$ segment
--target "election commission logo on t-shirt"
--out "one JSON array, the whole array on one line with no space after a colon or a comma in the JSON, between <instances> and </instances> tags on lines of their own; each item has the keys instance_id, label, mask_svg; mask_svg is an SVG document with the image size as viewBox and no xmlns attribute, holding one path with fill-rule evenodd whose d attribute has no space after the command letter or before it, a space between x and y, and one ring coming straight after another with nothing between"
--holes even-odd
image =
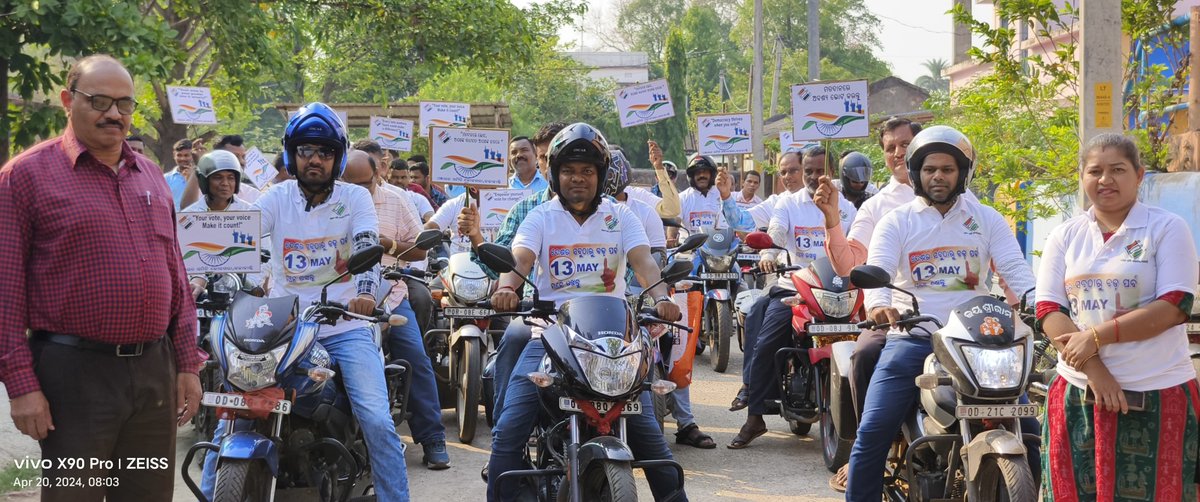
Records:
<instances>
[{"instance_id":1,"label":"election commission logo on t-shirt","mask_svg":"<svg viewBox=\"0 0 1200 502\"><path fill-rule=\"evenodd\" d=\"M922 250L910 253L908 259L913 282L916 287L929 287L944 291L960 291L974 289L979 283L979 273L981 268L979 251L975 248L951 246L947 246L926 250Z\"/></svg>"},{"instance_id":2,"label":"election commission logo on t-shirt","mask_svg":"<svg viewBox=\"0 0 1200 502\"><path fill-rule=\"evenodd\" d=\"M555 291L570 292L598 292L605 293L614 291L616 286L617 272L624 264L625 257L617 245L583 243L571 245L549 245L549 259L550 285Z\"/></svg>"}]
</instances>

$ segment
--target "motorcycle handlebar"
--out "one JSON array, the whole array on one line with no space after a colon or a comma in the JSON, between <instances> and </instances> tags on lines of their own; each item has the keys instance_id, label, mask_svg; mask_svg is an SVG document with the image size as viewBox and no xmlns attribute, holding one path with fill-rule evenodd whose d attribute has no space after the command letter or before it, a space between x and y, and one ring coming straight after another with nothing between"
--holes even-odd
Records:
<instances>
[{"instance_id":1,"label":"motorcycle handlebar","mask_svg":"<svg viewBox=\"0 0 1200 502\"><path fill-rule=\"evenodd\" d=\"M762 276L774 274L777 275L781 275L785 273L800 270L805 267L797 266L786 266L777 268L774 272L762 272L759 268L755 267L751 272L756 276Z\"/></svg>"},{"instance_id":2,"label":"motorcycle handlebar","mask_svg":"<svg viewBox=\"0 0 1200 502\"><path fill-rule=\"evenodd\" d=\"M646 307L639 312L637 317L639 325L661 324L692 333L693 329L685 325L665 320L658 317L657 310L651 307Z\"/></svg>"},{"instance_id":3,"label":"motorcycle handlebar","mask_svg":"<svg viewBox=\"0 0 1200 502\"><path fill-rule=\"evenodd\" d=\"M321 313L327 320L335 320L339 317L358 320L362 320L374 323L385 323L391 326L402 326L408 324L408 319L401 315L391 313L378 307L374 309L371 315L367 316L354 313L348 310L346 306L337 302L327 302L326 304L320 305Z\"/></svg>"},{"instance_id":4,"label":"motorcycle handlebar","mask_svg":"<svg viewBox=\"0 0 1200 502\"><path fill-rule=\"evenodd\" d=\"M897 327L908 327L925 322L932 322L940 328L942 327L941 322L937 319L931 316L904 314L894 325ZM870 320L857 323L857 327L870 330L877 329L890 329L894 324L888 323L878 324Z\"/></svg>"},{"instance_id":5,"label":"motorcycle handlebar","mask_svg":"<svg viewBox=\"0 0 1200 502\"><path fill-rule=\"evenodd\" d=\"M432 276L430 273L417 269L407 267L405 268L384 270L383 279L395 281L402 280L406 278L412 278L418 280L424 280Z\"/></svg>"}]
</instances>

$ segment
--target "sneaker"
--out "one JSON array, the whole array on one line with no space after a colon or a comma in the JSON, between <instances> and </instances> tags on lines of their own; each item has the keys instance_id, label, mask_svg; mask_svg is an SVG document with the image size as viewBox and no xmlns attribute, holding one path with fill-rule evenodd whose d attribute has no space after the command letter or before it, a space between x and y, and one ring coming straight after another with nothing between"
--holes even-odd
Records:
<instances>
[{"instance_id":1,"label":"sneaker","mask_svg":"<svg viewBox=\"0 0 1200 502\"><path fill-rule=\"evenodd\" d=\"M484 483L488 483L488 475L489 467L488 463L485 463L481 470L480 474L482 479Z\"/></svg>"},{"instance_id":2,"label":"sneaker","mask_svg":"<svg viewBox=\"0 0 1200 502\"><path fill-rule=\"evenodd\" d=\"M430 470L441 470L450 468L450 461L445 441L443 440L433 440L422 443L424 453L422 461Z\"/></svg>"}]
</instances>

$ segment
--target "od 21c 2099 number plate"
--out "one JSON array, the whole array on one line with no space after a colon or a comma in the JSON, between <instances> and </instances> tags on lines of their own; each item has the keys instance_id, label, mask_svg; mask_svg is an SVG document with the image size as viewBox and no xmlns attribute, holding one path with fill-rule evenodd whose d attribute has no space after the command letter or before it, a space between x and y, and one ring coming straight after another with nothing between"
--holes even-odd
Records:
<instances>
[{"instance_id":1,"label":"od 21c 2099 number plate","mask_svg":"<svg viewBox=\"0 0 1200 502\"><path fill-rule=\"evenodd\" d=\"M956 418L963 419L999 419L1016 418L1035 417L1039 416L1039 410L1037 405L1010 404L1003 405L960 405L956 407Z\"/></svg>"}]
</instances>

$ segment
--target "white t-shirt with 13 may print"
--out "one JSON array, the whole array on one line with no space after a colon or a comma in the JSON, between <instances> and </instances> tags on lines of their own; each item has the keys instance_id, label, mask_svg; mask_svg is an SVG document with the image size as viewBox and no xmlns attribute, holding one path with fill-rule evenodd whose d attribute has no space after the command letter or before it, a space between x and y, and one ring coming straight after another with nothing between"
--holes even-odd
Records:
<instances>
[{"instance_id":1,"label":"white t-shirt with 13 may print","mask_svg":"<svg viewBox=\"0 0 1200 502\"><path fill-rule=\"evenodd\" d=\"M803 267L818 259L826 256L825 246L826 230L824 215L809 195L806 188L779 198L775 205L768 231L775 243L786 249L790 256L791 265ZM839 205L840 221L843 228L850 225L856 214L855 206L839 194ZM781 280L776 284L783 289L794 290L794 286L790 280ZM768 259L775 255L776 250L765 250L760 253Z\"/></svg>"},{"instance_id":2,"label":"white t-shirt with 13 may print","mask_svg":"<svg viewBox=\"0 0 1200 502\"><path fill-rule=\"evenodd\" d=\"M518 229L511 247L528 249L536 255L537 276L536 281L541 299L559 303L579 296L600 295L623 298L626 290L627 253L637 246L649 246L646 234L636 215L628 208L605 198L595 213L588 217L582 225L563 207L560 199L556 198L533 209Z\"/></svg>"},{"instance_id":3,"label":"white t-shirt with 13 may print","mask_svg":"<svg viewBox=\"0 0 1200 502\"><path fill-rule=\"evenodd\" d=\"M1053 302L1068 308L1072 319L1082 331L1149 304L1162 295L1175 291L1194 293L1198 279L1197 252L1188 226L1182 218L1165 210L1137 202L1131 209L1121 227L1105 242L1092 210L1068 220L1053 230L1045 244L1038 274L1037 300ZM1108 344L1100 348L1100 358L1123 389L1134 391L1158 390L1176 386L1196 378L1196 373L1190 359L1185 325L1177 325L1148 340ZM1060 360L1057 367L1058 374L1077 387L1086 388L1088 377Z\"/></svg>"}]
</instances>

